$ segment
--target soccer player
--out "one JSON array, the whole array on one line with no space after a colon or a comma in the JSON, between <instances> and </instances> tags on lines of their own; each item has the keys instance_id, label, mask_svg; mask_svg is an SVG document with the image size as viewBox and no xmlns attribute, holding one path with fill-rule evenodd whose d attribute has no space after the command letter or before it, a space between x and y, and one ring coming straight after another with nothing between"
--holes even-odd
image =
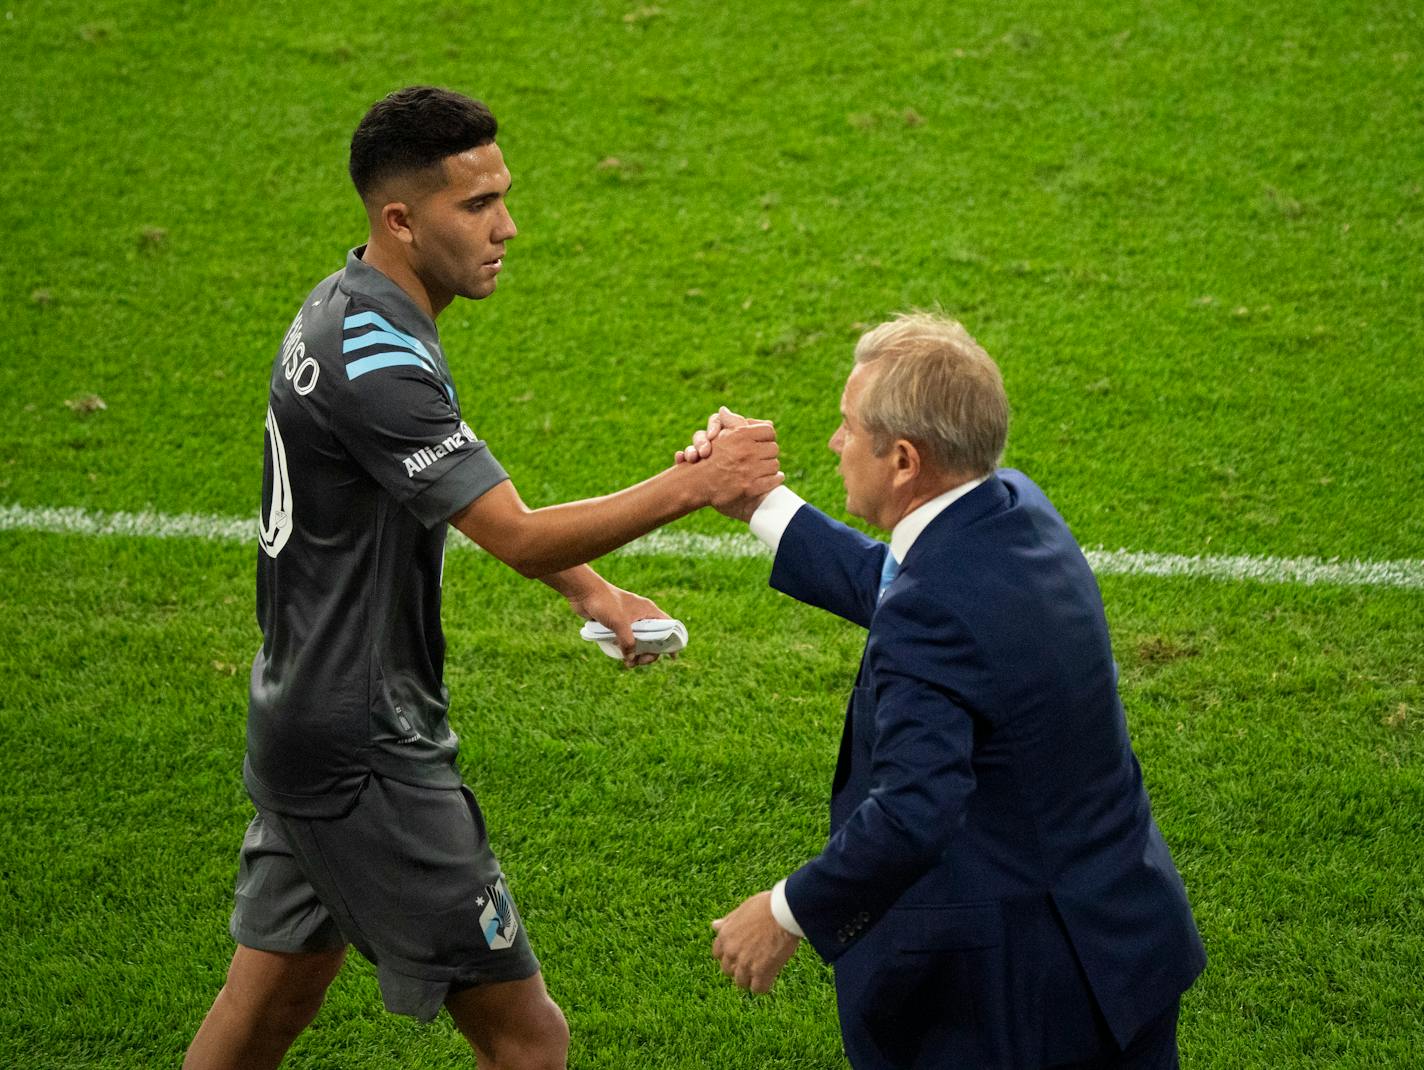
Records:
<instances>
[{"instance_id":1,"label":"soccer player","mask_svg":"<svg viewBox=\"0 0 1424 1070\"><path fill-rule=\"evenodd\" d=\"M227 979L188 1051L185 1068L273 1068L314 1016L351 943L376 965L385 1007L427 1021L445 1006L485 1069L563 1068L569 1034L562 1013L550 999L473 794L460 782L443 673L440 591L447 522L514 569L562 593L575 613L613 629L628 665L639 664L630 625L636 619L665 616L652 602L608 584L585 563L698 508L765 493L781 482L771 425L723 431L710 463L677 466L613 495L541 509L527 509L497 459L468 423L434 323L456 296L479 300L494 294L507 244L517 233L506 200L512 180L495 139L497 123L483 104L449 91L413 86L372 106L352 137L349 172L369 214L370 239L310 293L287 332L270 377L256 606L264 640L252 667L244 780L257 809L242 846L231 932L238 944Z\"/></svg>"}]
</instances>

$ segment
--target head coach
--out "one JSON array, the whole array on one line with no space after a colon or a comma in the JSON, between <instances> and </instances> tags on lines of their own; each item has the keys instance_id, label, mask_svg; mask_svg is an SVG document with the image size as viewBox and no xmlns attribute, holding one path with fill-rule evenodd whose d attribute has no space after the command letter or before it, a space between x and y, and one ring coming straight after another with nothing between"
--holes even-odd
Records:
<instances>
[{"instance_id":1,"label":"head coach","mask_svg":"<svg viewBox=\"0 0 1424 1070\"><path fill-rule=\"evenodd\" d=\"M849 512L892 534L887 546L827 517L783 486L732 508L775 553L771 586L869 630L849 702L832 791L830 839L817 857L715 923L714 953L737 984L765 992L803 937L834 967L844 1045L856 1070L900 1068L1176 1067L1178 999L1206 965L1182 880L1155 823L1129 737L1099 588L1068 527L1041 490L1021 472L998 468L1010 414L998 367L958 322L917 313L880 325L859 339L830 448L839 456ZM724 410L678 459L703 464L738 418Z\"/></svg>"}]
</instances>

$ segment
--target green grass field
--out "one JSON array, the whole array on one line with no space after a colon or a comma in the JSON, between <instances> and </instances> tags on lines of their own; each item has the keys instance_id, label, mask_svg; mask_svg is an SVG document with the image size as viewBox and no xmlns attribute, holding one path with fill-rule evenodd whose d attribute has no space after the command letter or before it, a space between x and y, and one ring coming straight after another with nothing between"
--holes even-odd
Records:
<instances>
[{"instance_id":1,"label":"green grass field","mask_svg":"<svg viewBox=\"0 0 1424 1070\"><path fill-rule=\"evenodd\" d=\"M791 485L838 516L844 500L825 441L859 327L905 307L938 305L961 317L1002 364L1016 414L1007 458L1048 490L1084 545L1167 553L1416 561L1424 557L1424 255L1424 16L1411 4L1231 3L711 3L247 5L57 1L0 6L5 343L0 361L0 506L252 517L258 504L267 372L298 302L364 235L344 170L349 133L370 102L401 84L433 81L483 97L500 118L520 229L494 299L451 307L440 324L467 414L534 505L603 492L653 473L720 401L777 421ZM571 1020L573 1067L836 1068L841 1060L829 972L803 948L769 999L741 995L714 968L707 922L819 849L844 700L863 636L767 589L765 559L612 556L599 568L687 621L693 641L680 661L629 674L583 644L563 603L480 554L451 554L445 580L452 720L550 985ZM1212 964L1184 1001L1181 1045L1188 1068L1424 1066L1424 595L1418 587L1301 585L1104 576L1125 701L1157 816L1186 878ZM0 532L0 1065L42 1069L175 1066L222 979L235 854L250 810L240 782L246 667L255 649L252 543ZM286 1065L309 1068L461 1066L468 1050L447 1020L425 1028L381 1012L372 969L354 959ZM729 534L732 522L699 514L677 531Z\"/></svg>"}]
</instances>

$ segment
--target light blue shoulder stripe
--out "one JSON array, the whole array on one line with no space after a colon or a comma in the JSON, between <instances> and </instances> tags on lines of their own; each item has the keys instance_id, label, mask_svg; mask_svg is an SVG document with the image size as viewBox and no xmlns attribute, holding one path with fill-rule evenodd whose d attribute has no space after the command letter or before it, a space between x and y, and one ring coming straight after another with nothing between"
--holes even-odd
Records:
<instances>
[{"instance_id":1,"label":"light blue shoulder stripe","mask_svg":"<svg viewBox=\"0 0 1424 1070\"><path fill-rule=\"evenodd\" d=\"M373 310L346 317L344 321L344 328L348 330L364 326L373 325L397 337L407 344L409 348L430 360L430 353L418 339L396 328Z\"/></svg>"},{"instance_id":2,"label":"light blue shoulder stripe","mask_svg":"<svg viewBox=\"0 0 1424 1070\"><path fill-rule=\"evenodd\" d=\"M419 344L416 340L404 335L390 333L378 330L343 340L343 354L378 346L388 347L393 346L416 352L411 343ZM426 365L433 373L436 369L426 355Z\"/></svg>"},{"instance_id":3,"label":"light blue shoulder stripe","mask_svg":"<svg viewBox=\"0 0 1424 1070\"><path fill-rule=\"evenodd\" d=\"M416 354L407 352L392 353L388 352L359 359L345 365L349 381L369 372L396 366L413 366L429 371L428 365Z\"/></svg>"}]
</instances>

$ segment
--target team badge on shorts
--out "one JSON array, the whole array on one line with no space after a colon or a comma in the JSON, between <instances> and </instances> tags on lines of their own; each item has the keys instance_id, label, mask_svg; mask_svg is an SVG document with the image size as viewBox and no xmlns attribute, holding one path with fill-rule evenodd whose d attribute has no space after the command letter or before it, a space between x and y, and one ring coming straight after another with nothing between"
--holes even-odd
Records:
<instances>
[{"instance_id":1,"label":"team badge on shorts","mask_svg":"<svg viewBox=\"0 0 1424 1070\"><path fill-rule=\"evenodd\" d=\"M495 884L486 886L484 896L476 901L484 906L480 919L482 933L491 951L511 948L518 930L518 919L504 879L502 875Z\"/></svg>"}]
</instances>

